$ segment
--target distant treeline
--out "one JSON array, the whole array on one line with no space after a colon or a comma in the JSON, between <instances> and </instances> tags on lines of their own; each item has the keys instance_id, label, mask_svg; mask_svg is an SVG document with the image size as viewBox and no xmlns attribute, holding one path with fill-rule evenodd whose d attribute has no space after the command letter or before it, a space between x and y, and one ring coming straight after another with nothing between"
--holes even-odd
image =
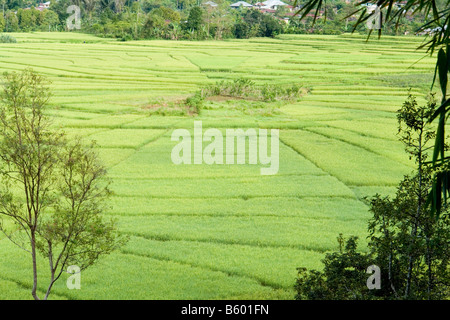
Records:
<instances>
[{"instance_id":1,"label":"distant treeline","mask_svg":"<svg viewBox=\"0 0 450 320\"><path fill-rule=\"evenodd\" d=\"M295 34L311 33L322 34L338 34L351 31L357 17L348 16L355 10L355 6L342 0L327 1L326 6L327 11L326 20L324 15L313 25L311 16L301 21L294 15L295 9L286 6L265 12L255 9L230 9L230 1L222 0L213 1L217 6L206 5L206 1L188 0L53 0L48 9L43 9L39 2L19 0L1 0L3 13L0 17L0 32L54 31L67 31L66 20L71 15L65 11L72 4L80 6L82 20L81 31L105 37L114 37L122 40L143 39L201 40L210 39L269 37L284 33ZM384 34L412 34L426 18L418 16L410 19L402 19L397 29L388 24L384 26ZM357 31L366 32L365 27L361 25ZM284 0L288 4L293 5L294 1Z\"/></svg>"}]
</instances>

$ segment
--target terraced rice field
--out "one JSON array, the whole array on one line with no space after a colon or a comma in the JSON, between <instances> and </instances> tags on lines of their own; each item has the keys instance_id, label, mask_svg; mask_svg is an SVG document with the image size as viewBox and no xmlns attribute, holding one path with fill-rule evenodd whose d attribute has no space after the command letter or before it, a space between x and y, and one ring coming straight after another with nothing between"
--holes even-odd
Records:
<instances>
[{"instance_id":1,"label":"terraced rice field","mask_svg":"<svg viewBox=\"0 0 450 320\"><path fill-rule=\"evenodd\" d=\"M386 37L366 43L363 36L284 36L274 39L192 42L147 41L120 42L74 33L15 34L18 44L0 44L0 70L13 71L30 66L52 80L53 97L49 111L57 124L73 135L81 135L98 142L100 155L108 167L114 193L109 214L118 218L121 233L131 236L128 244L83 273L81 290L67 290L64 278L54 288L52 299L292 299L297 267L320 268L324 252L337 249L336 240L337 234L358 235L364 249L368 209L362 198L377 193L390 194L403 175L413 171L413 165L404 154L402 145L397 141L395 112L406 98L408 88L422 100L432 80L434 60L416 49L422 39L411 37ZM194 120L201 120L204 128L280 128L280 168L277 175L261 177L259 165L173 165L170 156L174 144L170 137L175 127L192 130ZM312 90L297 102L276 105L276 112L266 112L236 107L237 101L210 101L198 117L149 115L146 106L157 98L175 99L187 97L203 86L240 77L251 79L258 83L299 84ZM0 235L0 299L30 299L31 263L28 255ZM45 273L47 266L42 260L39 268ZM40 283L40 290L44 290L45 283Z\"/></svg>"}]
</instances>

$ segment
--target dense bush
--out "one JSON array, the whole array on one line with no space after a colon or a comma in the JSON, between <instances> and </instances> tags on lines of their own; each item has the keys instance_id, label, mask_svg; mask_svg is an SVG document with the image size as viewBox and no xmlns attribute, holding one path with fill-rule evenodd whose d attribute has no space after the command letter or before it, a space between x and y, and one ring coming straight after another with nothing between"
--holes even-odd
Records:
<instances>
[{"instance_id":1,"label":"dense bush","mask_svg":"<svg viewBox=\"0 0 450 320\"><path fill-rule=\"evenodd\" d=\"M1 34L0 37L0 43L15 43L17 42L16 38L13 37L9 35Z\"/></svg>"},{"instance_id":2,"label":"dense bush","mask_svg":"<svg viewBox=\"0 0 450 320\"><path fill-rule=\"evenodd\" d=\"M324 267L323 272L313 270L309 271L305 268L298 268L298 276L295 287L297 294L295 298L298 300L364 300L375 297L374 292L369 290L366 285L367 275L366 270L372 263L372 258L369 254L357 252L357 237L350 237L347 241L340 235L338 239L339 247L339 251L327 254L323 261Z\"/></svg>"},{"instance_id":3,"label":"dense bush","mask_svg":"<svg viewBox=\"0 0 450 320\"><path fill-rule=\"evenodd\" d=\"M250 79L239 78L232 81L220 81L213 85L208 86L202 89L202 96L214 96L218 95L239 98L247 98L257 100L271 102L269 101L286 100L296 100L309 90L297 84L290 85L282 85L266 84L258 85Z\"/></svg>"},{"instance_id":4,"label":"dense bush","mask_svg":"<svg viewBox=\"0 0 450 320\"><path fill-rule=\"evenodd\" d=\"M199 114L203 106L204 101L204 97L202 96L201 92L197 91L193 96L189 97L185 100L185 103L189 110L191 114Z\"/></svg>"},{"instance_id":5,"label":"dense bush","mask_svg":"<svg viewBox=\"0 0 450 320\"><path fill-rule=\"evenodd\" d=\"M273 37L279 34L283 33L283 28L282 24L279 19L275 17L261 12L257 10L248 10L244 15L243 13L242 21L235 24L233 30L235 37L241 39L253 37Z\"/></svg>"}]
</instances>

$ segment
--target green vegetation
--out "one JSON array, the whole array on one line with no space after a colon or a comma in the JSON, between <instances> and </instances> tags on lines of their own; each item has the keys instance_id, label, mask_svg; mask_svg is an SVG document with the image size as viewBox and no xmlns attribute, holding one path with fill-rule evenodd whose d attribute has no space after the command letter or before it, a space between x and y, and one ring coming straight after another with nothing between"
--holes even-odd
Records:
<instances>
[{"instance_id":1,"label":"green vegetation","mask_svg":"<svg viewBox=\"0 0 450 320\"><path fill-rule=\"evenodd\" d=\"M112 37L122 41L141 39L200 40L211 39L246 39L254 37L274 37L280 34L341 34L352 31L358 16L353 14L356 10L364 8L356 3L348 3L343 0L328 0L323 9L317 11L318 20L313 24L313 18L308 16L302 21L295 14L298 10L296 6L303 6L305 1L287 0L283 1L289 6L279 6L275 9L245 8L234 9L229 6L235 0L215 0L216 6L206 5L207 1L187 0L152 0L130 1L120 0L84 1L64 0L52 1L49 9L38 8L38 1L4 0L3 13L0 17L0 32L59 31L69 31L65 21L71 16L66 11L70 5L76 5L80 7L82 20L81 31L105 37ZM396 24L388 21L384 27L385 34L396 35L414 34L420 25L427 20L425 14L412 17L410 12ZM364 26L358 26L357 31L366 34L368 29ZM248 0L255 5L261 1Z\"/></svg>"},{"instance_id":2,"label":"green vegetation","mask_svg":"<svg viewBox=\"0 0 450 320\"><path fill-rule=\"evenodd\" d=\"M250 79L239 78L232 81L221 81L202 89L201 91L201 95L206 97L215 96L219 96L231 98L238 98L252 100L259 100L267 102L271 102L279 100L292 101L298 100L302 94L306 94L307 90L296 84L292 85L283 84L285 85L269 84L257 85Z\"/></svg>"},{"instance_id":3,"label":"green vegetation","mask_svg":"<svg viewBox=\"0 0 450 320\"><path fill-rule=\"evenodd\" d=\"M149 115L176 116L186 116L188 115L193 116L198 115L203 107L204 101L204 97L199 93L201 92L196 92L195 94L184 99L178 99L166 100L162 98L158 98L154 99L148 104L142 107L143 109L147 111Z\"/></svg>"},{"instance_id":4,"label":"green vegetation","mask_svg":"<svg viewBox=\"0 0 450 320\"><path fill-rule=\"evenodd\" d=\"M0 37L0 43L15 43L17 42L16 38L13 37L9 35L3 34L1 34Z\"/></svg>"},{"instance_id":5,"label":"green vegetation","mask_svg":"<svg viewBox=\"0 0 450 320\"><path fill-rule=\"evenodd\" d=\"M98 156L93 147L88 147L79 139L68 141L63 132L54 128L45 112L50 94L47 80L30 69L19 72L5 73L3 89L0 95L2 103L0 110L1 129L0 134L0 174L2 185L0 192L0 214L1 218L0 231L18 248L30 254L29 258L32 263L33 283L31 294L35 300L47 300L54 285L64 272L74 272L66 269L71 266L77 266L77 272L84 271L98 260L100 256L108 254L122 243L114 221L104 219L102 215L109 191L104 179L106 170L98 160ZM44 297L37 293L38 281L42 282L37 269L37 257L40 253L49 262L49 280L43 282L48 286Z\"/></svg>"},{"instance_id":6,"label":"green vegetation","mask_svg":"<svg viewBox=\"0 0 450 320\"><path fill-rule=\"evenodd\" d=\"M438 218L427 202L436 169L427 160L435 136L434 129L429 123L429 119L436 109L436 103L432 96L424 106L419 106L414 96L409 96L398 113L399 137L410 157L415 160L416 168L412 175L404 177L398 186L394 197L384 196L377 194L369 199L370 210L373 215L368 224L369 240L369 253L357 252L357 237L352 236L346 243L341 234L338 239L340 246L339 251L325 255L323 272L300 268L296 286L297 299L339 300L344 299L390 299L437 300L448 299L450 294L449 249L450 240L449 209L445 207ZM365 285L366 271L369 266L376 266L378 279L373 281L378 282L376 290L371 290Z\"/></svg>"},{"instance_id":7,"label":"green vegetation","mask_svg":"<svg viewBox=\"0 0 450 320\"><path fill-rule=\"evenodd\" d=\"M335 238L339 234L359 236L359 250L367 252L367 222L371 215L363 197L375 194L394 194L399 181L416 166L404 153L402 144L398 142L396 112L408 94L406 88L411 79L412 94L422 98L428 89L416 80L432 78L435 60L416 50L423 38L386 36L366 43L363 35L282 35L272 38L217 41L119 41L78 33L36 33L13 33L18 43L2 45L0 68L9 71L23 70L27 65L52 80L49 112L56 127L63 127L69 136L81 135L97 142L99 155L107 167L113 193L108 214L117 219L120 233L131 236L128 244L82 273L81 290L67 290L64 276L54 286L51 298L63 299L293 299L297 267L321 270L324 255L337 249ZM276 176L261 176L259 165L174 165L169 157L172 149L171 132L177 128L193 129L193 120L201 120L204 128L280 128L280 169ZM161 115L147 107L154 102L185 101L203 89L221 82L232 83L242 78L251 79L257 89L267 84L289 87L296 84L311 91L293 99L270 102L251 100L205 98L198 113ZM32 285L28 256L0 234L0 298L28 298ZM39 258L37 263L40 274L47 274L48 262ZM40 296L47 288L40 283L37 289Z\"/></svg>"}]
</instances>

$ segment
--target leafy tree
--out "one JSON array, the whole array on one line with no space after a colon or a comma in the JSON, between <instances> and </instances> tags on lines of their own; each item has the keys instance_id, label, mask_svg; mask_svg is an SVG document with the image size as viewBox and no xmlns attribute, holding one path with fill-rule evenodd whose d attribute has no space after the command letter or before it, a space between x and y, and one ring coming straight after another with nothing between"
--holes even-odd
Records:
<instances>
[{"instance_id":1,"label":"leafy tree","mask_svg":"<svg viewBox=\"0 0 450 320\"><path fill-rule=\"evenodd\" d=\"M50 10L54 12L58 15L58 19L60 22L65 24L67 19L70 15L66 11L68 7L72 4L71 0L60 0L58 1L51 1L50 8Z\"/></svg>"},{"instance_id":2,"label":"leafy tree","mask_svg":"<svg viewBox=\"0 0 450 320\"><path fill-rule=\"evenodd\" d=\"M17 16L13 11L9 11L6 13L5 22L5 31L10 32L15 32L19 31L19 21Z\"/></svg>"},{"instance_id":3,"label":"leafy tree","mask_svg":"<svg viewBox=\"0 0 450 320\"><path fill-rule=\"evenodd\" d=\"M226 38L232 36L233 32L233 26L234 18L232 14L229 14L229 4L224 0L218 0L214 1L219 5L216 7L206 7L207 16L206 21L209 27L209 33L217 39L221 39Z\"/></svg>"},{"instance_id":4,"label":"leafy tree","mask_svg":"<svg viewBox=\"0 0 450 320\"><path fill-rule=\"evenodd\" d=\"M271 16L272 15L265 14L257 10L244 10L243 20L248 24L249 29L252 29L256 31L256 34L250 34L250 36L259 36L272 37L282 32L282 27L281 22L277 19Z\"/></svg>"},{"instance_id":5,"label":"leafy tree","mask_svg":"<svg viewBox=\"0 0 450 320\"><path fill-rule=\"evenodd\" d=\"M186 29L191 30L199 30L204 21L203 20L203 10L201 7L195 6L197 7L194 7L190 10L188 19L186 25L185 24Z\"/></svg>"},{"instance_id":6,"label":"leafy tree","mask_svg":"<svg viewBox=\"0 0 450 320\"><path fill-rule=\"evenodd\" d=\"M406 176L399 186L394 199L382 198L378 195L371 200L371 210L374 215L369 224L369 230L372 248L376 251L378 263L384 266L389 284L385 289L385 294L394 298L415 299L439 299L448 298L450 282L449 264L450 252L450 234L449 213L446 207L442 213L442 219L437 219L431 213L431 208L426 206L427 199L435 169L427 160L429 150L433 147L428 145L435 137L434 129L430 127L428 121L437 106L433 96L429 97L427 105L419 107L414 97L410 95L398 113L399 131L400 139L403 143L410 158L415 160L417 167L415 175L411 177Z\"/></svg>"},{"instance_id":7,"label":"leafy tree","mask_svg":"<svg viewBox=\"0 0 450 320\"><path fill-rule=\"evenodd\" d=\"M37 14L33 13L38 10L31 9L33 10L27 10L19 9L17 12L19 23L20 28L24 31L29 31L33 30L36 26Z\"/></svg>"},{"instance_id":8,"label":"leafy tree","mask_svg":"<svg viewBox=\"0 0 450 320\"><path fill-rule=\"evenodd\" d=\"M264 15L264 18L262 19L262 23L260 24L263 36L268 37L273 37L283 32L283 28L281 22L277 19L273 18L273 17L268 15Z\"/></svg>"},{"instance_id":9,"label":"leafy tree","mask_svg":"<svg viewBox=\"0 0 450 320\"><path fill-rule=\"evenodd\" d=\"M145 1L140 0L141 4L142 2L142 7L145 13L147 13L154 9L161 7L168 7L172 9L178 9L176 0L143 0Z\"/></svg>"},{"instance_id":10,"label":"leafy tree","mask_svg":"<svg viewBox=\"0 0 450 320\"><path fill-rule=\"evenodd\" d=\"M155 15L159 15L161 17L165 20L168 20L172 22L179 22L181 18L179 12L167 7L162 6L158 8L151 11L151 13Z\"/></svg>"},{"instance_id":11,"label":"leafy tree","mask_svg":"<svg viewBox=\"0 0 450 320\"><path fill-rule=\"evenodd\" d=\"M152 12L147 15L147 18L142 29L142 35L143 37L148 39L157 37L160 33L160 29L161 30L164 28L165 22L163 18L161 16L154 14L153 15Z\"/></svg>"},{"instance_id":12,"label":"leafy tree","mask_svg":"<svg viewBox=\"0 0 450 320\"><path fill-rule=\"evenodd\" d=\"M127 21L130 26L132 26L132 35L130 34L126 34L123 36L129 39L134 39L132 38L138 39L141 32L142 27L145 21L146 17L145 13L144 13L140 4L138 1L132 3L131 7L127 7L126 6L125 11L122 15L122 19Z\"/></svg>"},{"instance_id":13,"label":"leafy tree","mask_svg":"<svg viewBox=\"0 0 450 320\"><path fill-rule=\"evenodd\" d=\"M49 30L56 27L60 23L59 18L57 13L51 10L45 10L43 11L42 12L42 16L43 15L41 23L41 28L44 30Z\"/></svg>"},{"instance_id":14,"label":"leafy tree","mask_svg":"<svg viewBox=\"0 0 450 320\"><path fill-rule=\"evenodd\" d=\"M31 293L34 299L38 300L38 281L42 275L38 270L37 257L39 253L48 261L50 279L46 288L44 299L48 298L54 284L70 265L76 265L83 270L95 263L100 256L109 253L124 241L117 233L114 220L104 219L105 201L109 195L108 184L105 178L106 171L100 163L92 145L86 147L79 138L70 142L61 130L54 128L45 114L45 108L50 97L50 93L47 81L29 68L22 72L5 74L4 90L1 95L0 120L0 176L3 182L0 191L0 216L4 220L0 228L12 242L30 254L32 263L33 285Z\"/></svg>"},{"instance_id":15,"label":"leafy tree","mask_svg":"<svg viewBox=\"0 0 450 320\"><path fill-rule=\"evenodd\" d=\"M7 0L6 3L6 7L12 10L16 10L25 6L25 1L23 0Z\"/></svg>"},{"instance_id":16,"label":"leafy tree","mask_svg":"<svg viewBox=\"0 0 450 320\"><path fill-rule=\"evenodd\" d=\"M100 18L100 22L103 24L105 24L118 21L117 15L115 15L111 8L108 7L102 10L99 18Z\"/></svg>"},{"instance_id":17,"label":"leafy tree","mask_svg":"<svg viewBox=\"0 0 450 320\"><path fill-rule=\"evenodd\" d=\"M191 7L197 3L197 0L177 0L177 8L185 10Z\"/></svg>"},{"instance_id":18,"label":"leafy tree","mask_svg":"<svg viewBox=\"0 0 450 320\"><path fill-rule=\"evenodd\" d=\"M114 0L114 6L113 4L114 10L117 13L121 13L123 10L126 0Z\"/></svg>"},{"instance_id":19,"label":"leafy tree","mask_svg":"<svg viewBox=\"0 0 450 320\"><path fill-rule=\"evenodd\" d=\"M83 6L88 17L88 20L91 21L93 17L93 14L97 5L98 5L98 0L83 0L83 2L84 6Z\"/></svg>"},{"instance_id":20,"label":"leafy tree","mask_svg":"<svg viewBox=\"0 0 450 320\"><path fill-rule=\"evenodd\" d=\"M240 22L242 23L237 23L234 25L233 32L234 36L239 39L244 39L249 38L250 32L250 25L244 22Z\"/></svg>"},{"instance_id":21,"label":"leafy tree","mask_svg":"<svg viewBox=\"0 0 450 320\"><path fill-rule=\"evenodd\" d=\"M341 233L337 239L340 247L339 251L327 254L323 261L324 267L323 272L312 270L309 271L305 268L298 268L298 276L295 287L297 294L295 298L298 300L365 300L371 298L373 294L367 289L366 284L367 277L366 272L367 267L371 265L372 257L365 253L361 253L357 252L357 237L350 237L346 242Z\"/></svg>"},{"instance_id":22,"label":"leafy tree","mask_svg":"<svg viewBox=\"0 0 450 320\"><path fill-rule=\"evenodd\" d=\"M4 15L0 15L0 32L5 30L6 22L4 17L2 16Z\"/></svg>"}]
</instances>

